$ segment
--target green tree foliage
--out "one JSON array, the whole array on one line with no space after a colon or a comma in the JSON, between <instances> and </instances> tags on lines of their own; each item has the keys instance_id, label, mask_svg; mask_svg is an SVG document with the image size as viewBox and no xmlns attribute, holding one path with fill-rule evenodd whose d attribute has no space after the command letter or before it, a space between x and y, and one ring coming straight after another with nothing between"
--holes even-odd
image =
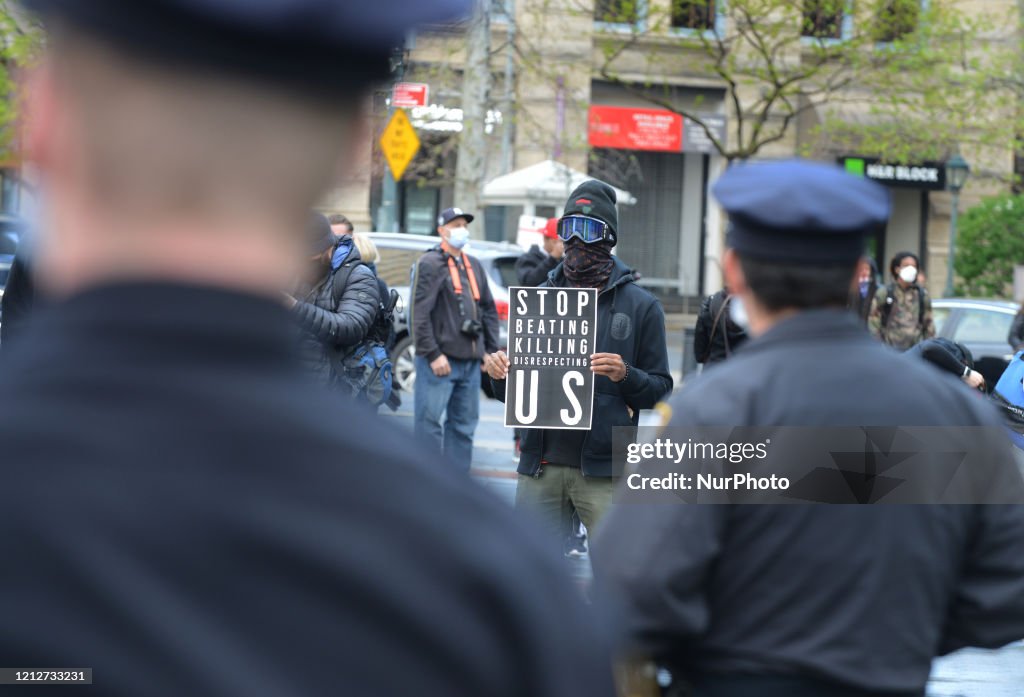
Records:
<instances>
[{"instance_id":1,"label":"green tree foliage","mask_svg":"<svg viewBox=\"0 0 1024 697\"><path fill-rule=\"evenodd\" d=\"M956 278L955 289L956 294L972 297L1011 297L1014 265L1024 264L1024 195L1003 195L990 198L971 208L961 217L958 227L957 247L954 265Z\"/></svg>"},{"instance_id":2,"label":"green tree foliage","mask_svg":"<svg viewBox=\"0 0 1024 697\"><path fill-rule=\"evenodd\" d=\"M719 153L729 160L757 157L765 147L792 137L798 122L814 137L795 144L804 154L822 156L840 149L897 161L928 158L943 159L956 143L981 147L1003 147L1017 139L1017 96L1008 85L1012 62L1018 60L1019 44L998 12L967 14L955 0L797 0L671 0L667 12L654 3L631 0L598 0L595 18L617 23L596 41L605 59L598 71L602 79L617 84L663 108L677 111L702 126L702 104L676 100L669 85L685 75L710 80L723 88L731 128L722 143L707 131ZM667 41L680 48L666 51Z\"/></svg>"},{"instance_id":3,"label":"green tree foliage","mask_svg":"<svg viewBox=\"0 0 1024 697\"><path fill-rule=\"evenodd\" d=\"M16 124L18 113L18 89L16 79L19 71L29 65L36 56L42 41L42 30L22 12L13 8L13 4L8 2L0 2L0 159L8 160L16 144Z\"/></svg>"}]
</instances>

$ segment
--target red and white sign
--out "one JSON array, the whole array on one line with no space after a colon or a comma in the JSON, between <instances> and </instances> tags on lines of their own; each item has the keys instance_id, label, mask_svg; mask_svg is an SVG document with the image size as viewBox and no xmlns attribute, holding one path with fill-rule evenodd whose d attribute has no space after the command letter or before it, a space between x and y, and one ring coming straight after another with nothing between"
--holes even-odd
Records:
<instances>
[{"instance_id":1,"label":"red and white sign","mask_svg":"<svg viewBox=\"0 0 1024 697\"><path fill-rule=\"evenodd\" d=\"M393 88L391 106L398 108L410 108L426 106L428 103L429 85L421 83L406 83L396 83Z\"/></svg>"},{"instance_id":2,"label":"red and white sign","mask_svg":"<svg viewBox=\"0 0 1024 697\"><path fill-rule=\"evenodd\" d=\"M666 110L603 106L591 106L589 112L589 144L594 147L654 151L681 152L683 141L683 118L679 114Z\"/></svg>"}]
</instances>

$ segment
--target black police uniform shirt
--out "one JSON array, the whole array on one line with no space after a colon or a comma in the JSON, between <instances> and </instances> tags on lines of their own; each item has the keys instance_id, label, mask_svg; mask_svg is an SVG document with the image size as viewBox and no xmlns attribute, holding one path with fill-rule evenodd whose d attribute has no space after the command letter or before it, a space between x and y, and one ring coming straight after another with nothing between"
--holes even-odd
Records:
<instances>
[{"instance_id":1,"label":"black police uniform shirt","mask_svg":"<svg viewBox=\"0 0 1024 697\"><path fill-rule=\"evenodd\" d=\"M691 673L812 675L856 688L923 693L934 655L967 646L998 647L1024 636L1024 506L672 505L630 505L610 510L593 544L595 579L610 602L618 602L632 648ZM841 425L974 426L1000 424L990 407L953 378L939 374L931 367L896 353L870 338L850 312L819 310L797 314L741 348L727 363L688 385L672 403L673 426Z\"/></svg>"},{"instance_id":2,"label":"black police uniform shirt","mask_svg":"<svg viewBox=\"0 0 1024 697\"><path fill-rule=\"evenodd\" d=\"M463 695L612 696L610 672L590 617L541 542L529 536L513 512L468 479L435 462L392 425L387 425L312 382L295 352L292 318L278 303L226 291L158 284L124 284L91 290L41 312L0 366L0 554L7 561L0 582L0 656L8 667L91 667L95 685L57 688L55 694L120 696Z\"/></svg>"}]
</instances>

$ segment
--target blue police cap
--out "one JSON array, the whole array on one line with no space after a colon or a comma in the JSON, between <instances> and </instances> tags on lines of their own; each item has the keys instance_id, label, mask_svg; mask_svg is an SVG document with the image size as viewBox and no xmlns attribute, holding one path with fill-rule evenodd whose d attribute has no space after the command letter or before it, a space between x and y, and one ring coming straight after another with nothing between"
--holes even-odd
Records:
<instances>
[{"instance_id":1,"label":"blue police cap","mask_svg":"<svg viewBox=\"0 0 1024 697\"><path fill-rule=\"evenodd\" d=\"M730 223L726 243L743 255L766 260L800 264L852 262L862 255L866 237L885 225L890 213L889 193L883 187L867 179L851 175L835 165L803 160L781 160L732 165L713 186L713 194L729 215Z\"/></svg>"},{"instance_id":2,"label":"blue police cap","mask_svg":"<svg viewBox=\"0 0 1024 697\"><path fill-rule=\"evenodd\" d=\"M22 0L23 4L46 21L56 19L120 49L165 64L219 70L317 91L362 87L388 78L391 50L402 43L409 30L426 23L453 20L469 14L471 0L375 0L366 3L355 0ZM343 100L353 95L333 95Z\"/></svg>"}]
</instances>

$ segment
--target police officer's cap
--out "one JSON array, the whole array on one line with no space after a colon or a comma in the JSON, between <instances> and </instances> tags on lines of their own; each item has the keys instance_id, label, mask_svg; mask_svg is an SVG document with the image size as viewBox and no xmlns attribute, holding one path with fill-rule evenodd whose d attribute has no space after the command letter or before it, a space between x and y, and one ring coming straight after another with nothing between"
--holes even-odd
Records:
<instances>
[{"instance_id":1,"label":"police officer's cap","mask_svg":"<svg viewBox=\"0 0 1024 697\"><path fill-rule=\"evenodd\" d=\"M366 3L353 0L23 0L23 4L46 21L56 20L132 54L164 64L234 73L320 93L326 98L345 99L354 95L337 93L341 90L363 87L388 78L392 49L402 44L407 32L422 24L463 18L470 11L470 0L375 0Z\"/></svg>"},{"instance_id":2,"label":"police officer's cap","mask_svg":"<svg viewBox=\"0 0 1024 697\"><path fill-rule=\"evenodd\" d=\"M714 195L729 215L730 222L726 243L742 255L765 260L801 264L823 264L853 262L863 253L866 237L884 226L890 214L889 194L883 187L869 180L851 175L837 166L802 160L786 160L732 165L713 187Z\"/></svg>"}]
</instances>

